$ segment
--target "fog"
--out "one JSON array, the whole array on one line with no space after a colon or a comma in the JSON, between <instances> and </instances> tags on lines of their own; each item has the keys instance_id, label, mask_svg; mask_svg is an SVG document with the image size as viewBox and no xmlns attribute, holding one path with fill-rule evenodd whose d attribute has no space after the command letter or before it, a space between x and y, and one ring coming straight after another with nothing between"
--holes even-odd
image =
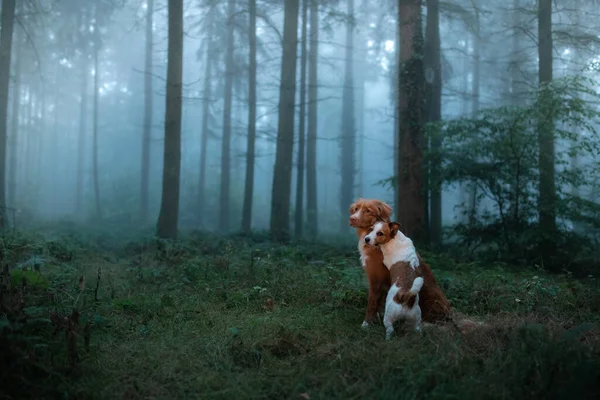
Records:
<instances>
[{"instance_id":1,"label":"fog","mask_svg":"<svg viewBox=\"0 0 600 400\"><path fill-rule=\"evenodd\" d=\"M6 172L7 206L17 210L17 224L70 220L90 224L105 220L131 225L154 225L160 209L162 180L168 38L166 1L154 0L152 32L152 71L145 70L147 2L138 0L17 1L17 5L10 78ZM532 2L523 0L514 2L457 0L440 6L440 25L442 76L442 120L471 116L481 109L514 104L515 75L524 91L537 86L537 26ZM185 0L184 5L182 148L179 229L220 230L218 216L221 167L227 24L227 1ZM395 86L397 43L397 14L395 1L355 1L352 57L356 154L354 197L378 198L395 205L393 189L379 182L394 176ZM317 187L319 232L338 233L340 214L347 215L347 209L340 210L342 107L348 2L343 1L319 1L317 156ZM257 1L257 83L256 156L252 216L252 229L268 230L276 146L284 12L282 1ZM230 198L230 231L240 230L243 201L248 120L248 2L237 0L235 5ZM554 79L578 72L591 62L598 62L598 20L592 2L569 1L554 8ZM152 85L152 108L148 221L140 221L141 176L146 76L150 74ZM466 201L464 184L445 185L442 197L442 224L454 224L458 219L457 206ZM209 102L206 182L199 188L204 101ZM290 212L294 213L299 118L297 113ZM210 54L207 37L211 28L217 46ZM479 64L478 88L473 84L475 63ZM213 62L206 93L206 64ZM302 35L302 9L300 5L298 40ZM299 113L299 76L297 76L296 108ZM94 169L98 174L98 194L94 185ZM200 196L205 200L202 211L197 208ZM97 167L94 166L94 145L97 151ZM423 7L424 30L427 10Z\"/></svg>"}]
</instances>

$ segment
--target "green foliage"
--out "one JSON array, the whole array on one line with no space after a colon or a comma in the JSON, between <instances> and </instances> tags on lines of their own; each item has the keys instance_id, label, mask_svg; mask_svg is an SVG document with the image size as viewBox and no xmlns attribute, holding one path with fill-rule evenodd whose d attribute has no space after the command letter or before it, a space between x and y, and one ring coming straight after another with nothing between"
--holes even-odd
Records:
<instances>
[{"instance_id":1,"label":"green foliage","mask_svg":"<svg viewBox=\"0 0 600 400\"><path fill-rule=\"evenodd\" d=\"M600 206L595 202L573 195L572 188L583 188L594 184L600 176L596 158L600 151L600 141L596 131L599 113L589 100L596 95L592 87L595 82L583 77L570 77L555 81L537 91L535 100L528 108L502 107L484 110L474 118L462 118L441 123L440 127L430 126L430 136L439 129L443 138L441 153L428 155L443 159L443 173L433 178L448 186L470 183L476 186L476 207L480 212L472 215L467 206L462 210L470 220L455 227L453 233L460 243L469 245L471 252L482 248L489 254L511 262L522 260L529 262L542 256L537 251L538 245L547 233L537 228L539 165L539 141L540 129L553 129L556 146L557 215L560 233L549 238L561 249L554 259L546 258L543 262L556 268L562 268L587 247L592 248L589 238L578 236L570 229L573 225L595 229L600 228ZM579 166L572 165L571 159L576 154L582 161Z\"/></svg>"}]
</instances>

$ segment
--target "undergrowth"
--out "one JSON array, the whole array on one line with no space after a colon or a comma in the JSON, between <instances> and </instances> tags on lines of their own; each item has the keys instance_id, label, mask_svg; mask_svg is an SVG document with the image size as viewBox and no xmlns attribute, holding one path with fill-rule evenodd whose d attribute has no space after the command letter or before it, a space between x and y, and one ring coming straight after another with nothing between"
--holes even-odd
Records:
<instances>
[{"instance_id":1,"label":"undergrowth","mask_svg":"<svg viewBox=\"0 0 600 400\"><path fill-rule=\"evenodd\" d=\"M6 398L66 399L283 398L471 399L594 398L600 395L600 288L594 275L580 280L568 275L548 275L534 268L517 269L501 264L456 263L443 256L423 252L458 314L487 323L464 335L450 329L428 325L421 336L402 331L388 343L381 325L360 329L366 303L366 280L353 245L329 245L299 242L286 246L273 244L262 235L226 237L196 233L176 242L147 239L118 244L113 240L103 242L69 234L35 235L16 232L0 240L3 271L0 283L0 350L2 366L0 393Z\"/></svg>"}]
</instances>

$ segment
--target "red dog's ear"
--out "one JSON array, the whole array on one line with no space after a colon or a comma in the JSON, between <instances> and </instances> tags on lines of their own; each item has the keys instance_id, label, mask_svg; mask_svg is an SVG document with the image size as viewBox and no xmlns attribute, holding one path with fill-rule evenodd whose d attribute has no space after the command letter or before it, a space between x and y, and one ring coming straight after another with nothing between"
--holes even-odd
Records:
<instances>
[{"instance_id":1,"label":"red dog's ear","mask_svg":"<svg viewBox=\"0 0 600 400\"><path fill-rule=\"evenodd\" d=\"M392 208L387 204L383 202L379 202L378 207L379 215L382 220L387 221L390 219L392 212Z\"/></svg>"},{"instance_id":2,"label":"red dog's ear","mask_svg":"<svg viewBox=\"0 0 600 400\"><path fill-rule=\"evenodd\" d=\"M391 222L390 221L389 226L391 233L391 237L393 238L401 228L401 226L399 223L395 222Z\"/></svg>"}]
</instances>

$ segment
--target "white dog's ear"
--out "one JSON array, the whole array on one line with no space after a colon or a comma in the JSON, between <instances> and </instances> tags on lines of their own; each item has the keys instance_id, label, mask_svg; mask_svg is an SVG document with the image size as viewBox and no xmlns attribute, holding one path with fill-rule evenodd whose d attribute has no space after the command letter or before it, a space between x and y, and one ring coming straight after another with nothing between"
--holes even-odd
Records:
<instances>
[{"instance_id":1,"label":"white dog's ear","mask_svg":"<svg viewBox=\"0 0 600 400\"><path fill-rule=\"evenodd\" d=\"M391 237L393 238L401 228L401 226L399 223L395 222L391 222L390 221L389 226L391 233Z\"/></svg>"}]
</instances>

